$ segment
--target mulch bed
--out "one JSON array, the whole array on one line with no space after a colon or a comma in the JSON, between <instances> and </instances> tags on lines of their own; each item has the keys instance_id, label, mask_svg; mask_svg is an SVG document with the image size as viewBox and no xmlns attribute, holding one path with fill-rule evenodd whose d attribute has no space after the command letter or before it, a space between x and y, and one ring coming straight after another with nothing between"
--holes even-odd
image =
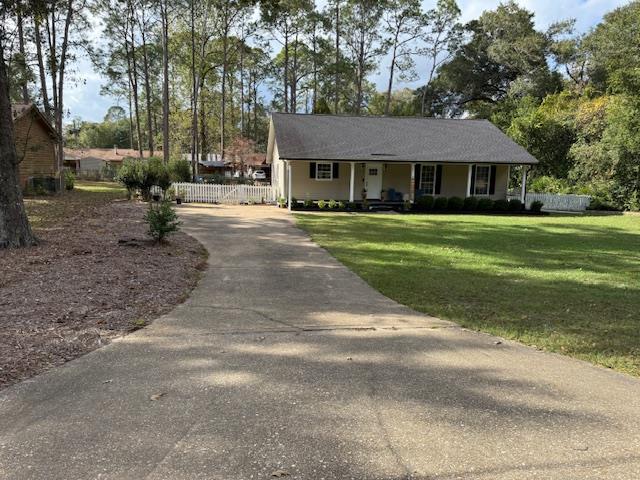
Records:
<instances>
[{"instance_id":1,"label":"mulch bed","mask_svg":"<svg viewBox=\"0 0 640 480\"><path fill-rule=\"evenodd\" d=\"M114 338L138 329L184 300L195 286L206 263L206 251L195 239L183 233L171 236L167 244L155 245L146 238L146 227L142 218L146 210L143 204L109 199L97 200L86 195L68 195L45 200L43 205L30 206L30 216L34 218L39 245L28 249L0 251L0 389L54 367L108 343Z\"/></svg>"}]
</instances>

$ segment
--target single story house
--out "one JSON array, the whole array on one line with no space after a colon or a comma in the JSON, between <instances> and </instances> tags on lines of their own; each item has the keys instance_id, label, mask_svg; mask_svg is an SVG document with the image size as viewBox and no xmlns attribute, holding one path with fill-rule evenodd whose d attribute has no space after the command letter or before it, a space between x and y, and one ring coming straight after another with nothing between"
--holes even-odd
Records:
<instances>
[{"instance_id":1,"label":"single story house","mask_svg":"<svg viewBox=\"0 0 640 480\"><path fill-rule=\"evenodd\" d=\"M123 160L130 158L139 158L140 152L135 149L126 149L115 147L113 148L80 148L76 149L68 148L64 148L64 166L72 171L79 176L85 176L98 175L102 173L107 165L111 166L118 170L122 164ZM149 158L151 153L147 150L143 150L143 158Z\"/></svg>"},{"instance_id":2,"label":"single story house","mask_svg":"<svg viewBox=\"0 0 640 480\"><path fill-rule=\"evenodd\" d=\"M34 179L57 178L59 171L57 157L58 135L48 119L34 104L13 104L12 109L12 115L14 126L16 151L19 159L19 179L22 189L27 188ZM56 182L51 180L52 188L55 188Z\"/></svg>"},{"instance_id":3,"label":"single story house","mask_svg":"<svg viewBox=\"0 0 640 480\"><path fill-rule=\"evenodd\" d=\"M536 159L487 120L442 119L410 117L367 117L274 113L271 118L266 161L272 165L272 183L279 197L299 199L385 202L413 201L423 195L452 197L485 196L495 199L506 199L511 167L523 166L525 185L527 168L538 163Z\"/></svg>"}]
</instances>

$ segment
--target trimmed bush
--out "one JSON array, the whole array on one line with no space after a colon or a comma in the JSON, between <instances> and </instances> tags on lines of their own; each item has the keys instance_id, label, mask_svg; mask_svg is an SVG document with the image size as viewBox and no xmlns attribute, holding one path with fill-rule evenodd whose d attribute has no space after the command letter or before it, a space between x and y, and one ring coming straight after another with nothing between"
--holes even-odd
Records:
<instances>
[{"instance_id":1,"label":"trimmed bush","mask_svg":"<svg viewBox=\"0 0 640 480\"><path fill-rule=\"evenodd\" d=\"M149 203L149 209L144 218L147 223L149 228L148 233L156 242L163 242L166 236L178 230L180 223L177 218L177 215L168 200L164 200L158 203Z\"/></svg>"},{"instance_id":2,"label":"trimmed bush","mask_svg":"<svg viewBox=\"0 0 640 480\"><path fill-rule=\"evenodd\" d=\"M530 210L531 212L540 213L543 206L544 205L542 201L536 200L537 201L533 201L530 207Z\"/></svg>"},{"instance_id":3,"label":"trimmed bush","mask_svg":"<svg viewBox=\"0 0 640 480\"><path fill-rule=\"evenodd\" d=\"M445 210L448 208L448 204L449 200L447 197L439 197L434 200L434 202L433 206L434 210Z\"/></svg>"},{"instance_id":4,"label":"trimmed bush","mask_svg":"<svg viewBox=\"0 0 640 480\"><path fill-rule=\"evenodd\" d=\"M450 197L448 200L448 209L454 211L458 211L462 209L464 204L464 200L462 198L453 196L455 197Z\"/></svg>"},{"instance_id":5,"label":"trimmed bush","mask_svg":"<svg viewBox=\"0 0 640 480\"><path fill-rule=\"evenodd\" d=\"M489 198L483 197L478 199L477 207L479 211L487 211L492 210L494 206L494 201Z\"/></svg>"},{"instance_id":6,"label":"trimmed bush","mask_svg":"<svg viewBox=\"0 0 640 480\"><path fill-rule=\"evenodd\" d=\"M338 202L332 199L328 202L328 208L331 209L336 209L338 205Z\"/></svg>"},{"instance_id":7,"label":"trimmed bush","mask_svg":"<svg viewBox=\"0 0 640 480\"><path fill-rule=\"evenodd\" d=\"M519 212L523 210L523 205L521 201L517 199L510 199L508 207L509 207L509 211L515 212Z\"/></svg>"},{"instance_id":8,"label":"trimmed bush","mask_svg":"<svg viewBox=\"0 0 640 480\"><path fill-rule=\"evenodd\" d=\"M65 189L69 191L74 189L75 181L76 178L74 174L71 170L66 169L64 170L63 171L63 175L64 185Z\"/></svg>"},{"instance_id":9,"label":"trimmed bush","mask_svg":"<svg viewBox=\"0 0 640 480\"><path fill-rule=\"evenodd\" d=\"M478 198L473 196L469 196L471 197L466 197L463 202L463 210L468 211L474 211L478 209Z\"/></svg>"},{"instance_id":10,"label":"trimmed bush","mask_svg":"<svg viewBox=\"0 0 640 480\"><path fill-rule=\"evenodd\" d=\"M432 209L434 205L434 197L432 196L422 196L417 198L415 202L416 208L417 210L422 211L427 211Z\"/></svg>"},{"instance_id":11,"label":"trimmed bush","mask_svg":"<svg viewBox=\"0 0 640 480\"><path fill-rule=\"evenodd\" d=\"M318 204L319 209L324 210L327 206L327 202L324 200L320 200L319 199Z\"/></svg>"},{"instance_id":12,"label":"trimmed bush","mask_svg":"<svg viewBox=\"0 0 640 480\"><path fill-rule=\"evenodd\" d=\"M344 210L346 209L346 205L345 202L339 200L337 208L340 210Z\"/></svg>"},{"instance_id":13,"label":"trimmed bush","mask_svg":"<svg viewBox=\"0 0 640 480\"><path fill-rule=\"evenodd\" d=\"M346 204L346 208L351 211L355 211L357 208L357 204L354 202L349 202Z\"/></svg>"},{"instance_id":14,"label":"trimmed bush","mask_svg":"<svg viewBox=\"0 0 640 480\"><path fill-rule=\"evenodd\" d=\"M311 208L315 205L314 204L313 200L308 199L303 202L303 206L306 208Z\"/></svg>"},{"instance_id":15,"label":"trimmed bush","mask_svg":"<svg viewBox=\"0 0 640 480\"><path fill-rule=\"evenodd\" d=\"M506 201L508 200L503 199L499 199L494 202L493 209L496 211L501 212L505 212L509 210L509 202Z\"/></svg>"}]
</instances>

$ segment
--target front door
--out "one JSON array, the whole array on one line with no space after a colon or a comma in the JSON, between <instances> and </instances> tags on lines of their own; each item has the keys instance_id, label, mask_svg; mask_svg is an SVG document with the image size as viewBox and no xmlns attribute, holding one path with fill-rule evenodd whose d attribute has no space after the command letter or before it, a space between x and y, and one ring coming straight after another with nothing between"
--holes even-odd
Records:
<instances>
[{"instance_id":1,"label":"front door","mask_svg":"<svg viewBox=\"0 0 640 480\"><path fill-rule=\"evenodd\" d=\"M381 199L382 179L383 168L381 163L367 163L365 169L365 187L367 194L365 198L377 200Z\"/></svg>"}]
</instances>

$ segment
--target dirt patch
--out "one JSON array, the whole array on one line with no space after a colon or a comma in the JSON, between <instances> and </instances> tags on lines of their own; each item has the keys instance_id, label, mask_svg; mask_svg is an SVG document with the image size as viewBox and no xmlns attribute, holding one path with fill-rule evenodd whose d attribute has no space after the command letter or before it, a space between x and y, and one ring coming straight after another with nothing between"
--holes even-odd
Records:
<instances>
[{"instance_id":1,"label":"dirt patch","mask_svg":"<svg viewBox=\"0 0 640 480\"><path fill-rule=\"evenodd\" d=\"M0 388L30 377L108 343L114 338L138 329L184 300L195 286L206 263L206 251L195 239L183 233L175 234L166 245L153 245L145 235L146 227L142 219L146 208L144 204L113 200L114 195L87 192L79 193L43 200L28 200L28 207L40 244L30 249L0 251Z\"/></svg>"}]
</instances>

